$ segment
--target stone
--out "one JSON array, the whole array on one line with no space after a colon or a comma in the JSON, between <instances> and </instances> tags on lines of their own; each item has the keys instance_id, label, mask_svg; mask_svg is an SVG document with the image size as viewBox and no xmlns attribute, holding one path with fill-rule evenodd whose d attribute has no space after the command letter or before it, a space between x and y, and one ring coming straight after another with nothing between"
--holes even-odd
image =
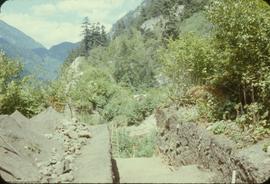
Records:
<instances>
[{"instance_id":1,"label":"stone","mask_svg":"<svg viewBox=\"0 0 270 184\"><path fill-rule=\"evenodd\" d=\"M71 163L74 159L74 156L72 155L67 155L65 158L65 160L69 160Z\"/></svg>"},{"instance_id":2,"label":"stone","mask_svg":"<svg viewBox=\"0 0 270 184\"><path fill-rule=\"evenodd\" d=\"M71 130L67 131L64 135L65 135L71 139L77 139L78 137L77 133L74 131L70 129Z\"/></svg>"},{"instance_id":3,"label":"stone","mask_svg":"<svg viewBox=\"0 0 270 184\"><path fill-rule=\"evenodd\" d=\"M85 138L90 139L91 138L91 134L87 131L82 131L80 132L79 133L79 137L81 138Z\"/></svg>"},{"instance_id":4,"label":"stone","mask_svg":"<svg viewBox=\"0 0 270 184\"><path fill-rule=\"evenodd\" d=\"M53 179L57 178L57 175L56 174L52 174L51 177Z\"/></svg>"},{"instance_id":5,"label":"stone","mask_svg":"<svg viewBox=\"0 0 270 184\"><path fill-rule=\"evenodd\" d=\"M72 118L72 122L77 123L79 122L77 118L73 117L75 118Z\"/></svg>"},{"instance_id":6,"label":"stone","mask_svg":"<svg viewBox=\"0 0 270 184\"><path fill-rule=\"evenodd\" d=\"M76 149L73 145L72 147L69 148L69 150L71 154L74 153L75 153Z\"/></svg>"},{"instance_id":7,"label":"stone","mask_svg":"<svg viewBox=\"0 0 270 184\"><path fill-rule=\"evenodd\" d=\"M71 173L66 173L60 176L61 183L62 182L72 182L74 179L74 177L72 173L70 172Z\"/></svg>"},{"instance_id":8,"label":"stone","mask_svg":"<svg viewBox=\"0 0 270 184\"><path fill-rule=\"evenodd\" d=\"M81 156L81 151L77 150L75 151L75 155L79 156L80 154Z\"/></svg>"},{"instance_id":9,"label":"stone","mask_svg":"<svg viewBox=\"0 0 270 184\"><path fill-rule=\"evenodd\" d=\"M71 172L72 169L70 167L71 161L69 160L65 160L64 163L63 173L67 173Z\"/></svg>"},{"instance_id":10,"label":"stone","mask_svg":"<svg viewBox=\"0 0 270 184\"><path fill-rule=\"evenodd\" d=\"M51 176L51 168L45 167L40 170L40 174L44 175L45 176Z\"/></svg>"},{"instance_id":11,"label":"stone","mask_svg":"<svg viewBox=\"0 0 270 184\"><path fill-rule=\"evenodd\" d=\"M55 165L57 163L57 159L53 158L51 160L50 158L50 163L51 165Z\"/></svg>"},{"instance_id":12,"label":"stone","mask_svg":"<svg viewBox=\"0 0 270 184\"><path fill-rule=\"evenodd\" d=\"M55 165L55 171L57 175L60 175L64 173L64 164L61 162L57 162Z\"/></svg>"}]
</instances>

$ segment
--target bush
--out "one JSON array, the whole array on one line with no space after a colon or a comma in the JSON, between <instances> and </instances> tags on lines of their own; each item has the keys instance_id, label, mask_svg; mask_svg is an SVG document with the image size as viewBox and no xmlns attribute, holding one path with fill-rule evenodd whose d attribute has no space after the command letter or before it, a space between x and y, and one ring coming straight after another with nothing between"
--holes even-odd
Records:
<instances>
[{"instance_id":1,"label":"bush","mask_svg":"<svg viewBox=\"0 0 270 184\"><path fill-rule=\"evenodd\" d=\"M119 129L116 134L118 142L118 148L114 148L114 149L118 149L119 157L121 158L140 157L151 157L154 155L156 148L156 133L154 133L154 132L149 135L145 135L147 136L136 138L138 137L130 137L128 133L125 129ZM115 136L114 139L116 138Z\"/></svg>"},{"instance_id":2,"label":"bush","mask_svg":"<svg viewBox=\"0 0 270 184\"><path fill-rule=\"evenodd\" d=\"M22 77L21 75L23 66L17 62L6 57L4 53L1 52L0 55L0 114L10 114L17 110L26 116L30 117L40 112L44 104L44 97L41 88L37 86L34 80L30 80L30 77Z\"/></svg>"},{"instance_id":3,"label":"bush","mask_svg":"<svg viewBox=\"0 0 270 184\"><path fill-rule=\"evenodd\" d=\"M253 107L255 103L262 108L253 111L253 123L259 121L258 116L262 116L268 112L269 102L270 76L268 71L270 66L269 60L270 54L269 44L270 40L270 31L269 27L270 23L270 7L264 2L260 0L248 1L242 0L238 1L230 0L223 0L221 1L215 1L208 9L208 18L215 25L214 34L214 41L216 52L224 59L218 60L215 64L215 74L212 82L217 85L223 88L223 90L229 94L230 100L239 104L239 115L245 113L250 114L249 109Z\"/></svg>"},{"instance_id":4,"label":"bush","mask_svg":"<svg viewBox=\"0 0 270 184\"><path fill-rule=\"evenodd\" d=\"M162 49L159 51L160 61L162 64L164 73L172 80L173 86L171 87L172 95L180 98L184 96L188 89L195 85L203 84L207 82L210 75L213 74L213 67L214 58L211 56L215 53L212 53L213 48L212 47L210 41L205 38L201 38L195 35L191 34L184 34L179 40L173 41L169 41L167 48Z\"/></svg>"},{"instance_id":5,"label":"bush","mask_svg":"<svg viewBox=\"0 0 270 184\"><path fill-rule=\"evenodd\" d=\"M270 39L270 8L264 1L258 0L251 1L241 0L237 1L231 0L223 0L219 1L215 1L208 6L207 13L208 20L213 24L213 30L211 34L211 38L205 38L188 34L184 35L176 41L169 41L168 47L160 51L160 60L164 67L164 72L171 80L173 84L171 88L173 99L182 98L187 94L186 92L193 86L209 86L214 89L220 91L225 98L223 100L213 93L208 93L207 97L198 102L202 113L209 119L213 121L220 119L233 119L243 126L258 130L262 127L266 128L270 128L269 120L270 76L269 72L270 64L270 51L269 47Z\"/></svg>"}]
</instances>

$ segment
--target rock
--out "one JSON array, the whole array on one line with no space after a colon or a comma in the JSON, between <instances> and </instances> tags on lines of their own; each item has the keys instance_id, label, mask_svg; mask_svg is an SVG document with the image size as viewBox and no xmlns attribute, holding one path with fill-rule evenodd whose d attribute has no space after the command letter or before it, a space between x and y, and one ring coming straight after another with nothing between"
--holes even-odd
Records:
<instances>
[{"instance_id":1,"label":"rock","mask_svg":"<svg viewBox=\"0 0 270 184\"><path fill-rule=\"evenodd\" d=\"M74 158L74 156L72 155L67 155L65 158L65 160L70 160L68 161L73 162Z\"/></svg>"},{"instance_id":2,"label":"rock","mask_svg":"<svg viewBox=\"0 0 270 184\"><path fill-rule=\"evenodd\" d=\"M57 159L53 158L51 159L50 160L50 165L55 165L57 163Z\"/></svg>"},{"instance_id":3,"label":"rock","mask_svg":"<svg viewBox=\"0 0 270 184\"><path fill-rule=\"evenodd\" d=\"M69 148L69 150L71 154L74 153L75 153L76 149L73 145L72 147Z\"/></svg>"},{"instance_id":4,"label":"rock","mask_svg":"<svg viewBox=\"0 0 270 184\"><path fill-rule=\"evenodd\" d=\"M74 179L74 177L72 173L70 172L71 173L66 173L60 176L61 183L62 182L72 182Z\"/></svg>"},{"instance_id":5,"label":"rock","mask_svg":"<svg viewBox=\"0 0 270 184\"><path fill-rule=\"evenodd\" d=\"M71 139L77 139L78 137L77 133L76 132L72 130L69 130L63 134L65 135Z\"/></svg>"},{"instance_id":6,"label":"rock","mask_svg":"<svg viewBox=\"0 0 270 184\"><path fill-rule=\"evenodd\" d=\"M80 139L81 138L85 138L90 139L91 138L91 134L87 131L80 131L79 134Z\"/></svg>"},{"instance_id":7,"label":"rock","mask_svg":"<svg viewBox=\"0 0 270 184\"><path fill-rule=\"evenodd\" d=\"M47 167L45 167L40 170L40 174L44 175L45 176L51 176L51 168Z\"/></svg>"},{"instance_id":8,"label":"rock","mask_svg":"<svg viewBox=\"0 0 270 184\"><path fill-rule=\"evenodd\" d=\"M57 178L57 175L56 174L52 174L51 177L53 179Z\"/></svg>"},{"instance_id":9,"label":"rock","mask_svg":"<svg viewBox=\"0 0 270 184\"><path fill-rule=\"evenodd\" d=\"M79 156L80 154L81 156L81 151L77 150L75 151L75 155Z\"/></svg>"},{"instance_id":10,"label":"rock","mask_svg":"<svg viewBox=\"0 0 270 184\"><path fill-rule=\"evenodd\" d=\"M57 175L60 175L64 173L64 164L61 162L57 162L55 165L55 171Z\"/></svg>"},{"instance_id":11,"label":"rock","mask_svg":"<svg viewBox=\"0 0 270 184\"><path fill-rule=\"evenodd\" d=\"M45 164L41 162L39 162L36 164L39 169Z\"/></svg>"},{"instance_id":12,"label":"rock","mask_svg":"<svg viewBox=\"0 0 270 184\"><path fill-rule=\"evenodd\" d=\"M63 173L67 173L71 172L72 168L71 170L70 164L71 166L71 161L69 160L65 160L64 163Z\"/></svg>"},{"instance_id":13,"label":"rock","mask_svg":"<svg viewBox=\"0 0 270 184\"><path fill-rule=\"evenodd\" d=\"M77 118L73 117L75 118L72 118L72 122L77 123L79 122Z\"/></svg>"}]
</instances>

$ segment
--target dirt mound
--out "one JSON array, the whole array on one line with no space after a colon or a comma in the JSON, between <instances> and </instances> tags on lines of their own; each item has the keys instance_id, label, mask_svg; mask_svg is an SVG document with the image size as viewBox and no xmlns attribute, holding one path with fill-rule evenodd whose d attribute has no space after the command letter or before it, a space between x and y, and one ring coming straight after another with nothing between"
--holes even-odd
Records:
<instances>
[{"instance_id":1,"label":"dirt mound","mask_svg":"<svg viewBox=\"0 0 270 184\"><path fill-rule=\"evenodd\" d=\"M48 109L36 116L32 118L31 117L30 125L30 129L42 134L48 134L54 131L56 128L60 123L60 121L64 119L63 115L55 111L53 108L49 107Z\"/></svg>"},{"instance_id":2,"label":"dirt mound","mask_svg":"<svg viewBox=\"0 0 270 184\"><path fill-rule=\"evenodd\" d=\"M24 123L28 123L29 121L29 119L27 118L18 111L17 110L12 114L9 116L13 118L18 122L24 124Z\"/></svg>"},{"instance_id":3,"label":"dirt mound","mask_svg":"<svg viewBox=\"0 0 270 184\"><path fill-rule=\"evenodd\" d=\"M3 178L9 181L21 181L19 180L28 181L39 181L39 174L37 169L34 164L33 160L28 156L34 151L33 148L35 146L35 142L29 136L34 134L25 128L13 118L9 116L5 116L7 117L2 118L0 122L0 159L0 172Z\"/></svg>"},{"instance_id":4,"label":"dirt mound","mask_svg":"<svg viewBox=\"0 0 270 184\"><path fill-rule=\"evenodd\" d=\"M25 118L18 110L9 116L5 115L0 115L0 176L7 181L16 182L71 182L75 180L73 174L75 166L73 164L73 160L79 156L83 147L88 144L88 141L91 137L88 127L74 119L73 121L65 119L62 114L58 113L53 108L49 108L42 113L31 119Z\"/></svg>"}]
</instances>

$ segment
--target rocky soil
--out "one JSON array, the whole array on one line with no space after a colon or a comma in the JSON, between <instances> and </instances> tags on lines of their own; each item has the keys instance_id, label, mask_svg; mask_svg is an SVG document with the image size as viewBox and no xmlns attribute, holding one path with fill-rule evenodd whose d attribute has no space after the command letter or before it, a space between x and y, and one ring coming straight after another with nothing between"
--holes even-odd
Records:
<instances>
[{"instance_id":1,"label":"rocky soil","mask_svg":"<svg viewBox=\"0 0 270 184\"><path fill-rule=\"evenodd\" d=\"M187 122L178 116L179 113L175 110L169 109L160 109L156 111L157 124L159 132L158 145L160 153L173 167L178 167L195 164L198 164L214 172L218 176L212 181L222 183L229 183L233 181L240 183L261 183L270 179L270 152L268 152L268 148L264 148L265 143L269 142L269 139L264 140L256 144L240 149L238 148L236 143L222 135L213 135L213 133L208 131L197 123Z\"/></svg>"},{"instance_id":2,"label":"rocky soil","mask_svg":"<svg viewBox=\"0 0 270 184\"><path fill-rule=\"evenodd\" d=\"M0 116L0 175L4 180L14 182L51 182L55 183L64 182L73 182L75 179L74 174L79 168L79 166L74 164L75 160L80 157L84 148L90 143L91 139L90 127L74 119L66 119L60 114L54 111L51 107L44 112L30 120L28 119L18 112L16 112L10 116Z\"/></svg>"}]
</instances>

